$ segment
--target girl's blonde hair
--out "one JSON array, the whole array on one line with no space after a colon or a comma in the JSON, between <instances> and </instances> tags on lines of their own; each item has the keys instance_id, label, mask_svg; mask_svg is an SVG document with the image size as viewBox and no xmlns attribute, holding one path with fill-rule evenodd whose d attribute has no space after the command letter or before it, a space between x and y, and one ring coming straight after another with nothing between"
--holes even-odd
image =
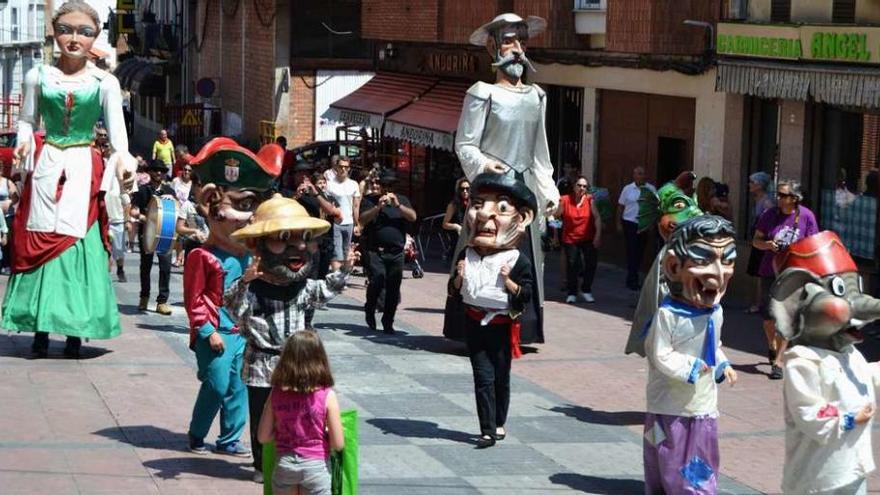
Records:
<instances>
[{"instance_id":1,"label":"girl's blonde hair","mask_svg":"<svg viewBox=\"0 0 880 495\"><path fill-rule=\"evenodd\" d=\"M318 334L313 330L297 331L288 338L282 352L277 366L271 377L271 386L291 390L296 392L307 393L323 388L332 387L334 383L327 355Z\"/></svg>"},{"instance_id":2,"label":"girl's blonde hair","mask_svg":"<svg viewBox=\"0 0 880 495\"><path fill-rule=\"evenodd\" d=\"M98 12L89 4L82 0L68 0L58 8L52 18L53 29L60 17L67 14L76 12L85 14L90 17L99 33L101 30L101 24Z\"/></svg>"}]
</instances>

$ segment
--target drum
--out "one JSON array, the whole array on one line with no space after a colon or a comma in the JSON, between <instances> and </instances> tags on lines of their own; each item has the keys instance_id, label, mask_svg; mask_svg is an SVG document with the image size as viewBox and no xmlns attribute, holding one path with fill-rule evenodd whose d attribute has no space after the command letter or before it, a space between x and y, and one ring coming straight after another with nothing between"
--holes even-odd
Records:
<instances>
[{"instance_id":1,"label":"drum","mask_svg":"<svg viewBox=\"0 0 880 495\"><path fill-rule=\"evenodd\" d=\"M147 214L147 219L143 233L144 251L147 253L152 253L163 254L169 251L176 237L177 207L177 200L158 197L153 197L150 201Z\"/></svg>"}]
</instances>

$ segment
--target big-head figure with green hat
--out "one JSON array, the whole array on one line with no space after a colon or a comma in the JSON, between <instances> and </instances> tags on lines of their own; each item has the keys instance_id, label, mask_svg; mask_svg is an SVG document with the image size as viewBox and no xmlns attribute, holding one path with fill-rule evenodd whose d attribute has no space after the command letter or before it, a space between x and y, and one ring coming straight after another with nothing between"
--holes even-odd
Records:
<instances>
[{"instance_id":1,"label":"big-head figure with green hat","mask_svg":"<svg viewBox=\"0 0 880 495\"><path fill-rule=\"evenodd\" d=\"M260 203L266 199L275 180L281 172L284 150L276 144L265 145L256 155L227 138L216 138L206 144L191 162L192 169L202 184L202 190L197 199L198 207L206 218L210 233L204 245L193 250L187 258L184 273L184 302L189 319L191 348L196 354L199 378L202 383L194 408L188 434L190 450L199 453L207 452L204 440L218 411L221 419L220 434L216 442L217 452L241 456L251 453L240 441L247 419L247 394L242 375L245 340L237 331L237 317L224 304L223 295L243 274L250 261L246 245L233 238L232 233L249 224Z\"/></svg>"}]
</instances>

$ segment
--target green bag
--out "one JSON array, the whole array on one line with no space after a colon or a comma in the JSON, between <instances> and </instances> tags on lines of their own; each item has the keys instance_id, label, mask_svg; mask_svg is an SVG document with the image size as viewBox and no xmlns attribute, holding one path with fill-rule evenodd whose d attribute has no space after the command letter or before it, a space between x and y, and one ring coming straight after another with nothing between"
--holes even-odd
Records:
<instances>
[{"instance_id":1,"label":"green bag","mask_svg":"<svg viewBox=\"0 0 880 495\"><path fill-rule=\"evenodd\" d=\"M331 453L330 462L332 495L356 495L358 491L358 422L356 410L341 411L341 417L345 442L345 448L340 452ZM263 491L264 495L273 495L271 480L276 461L276 455L275 442L263 445L263 463L264 486Z\"/></svg>"}]
</instances>

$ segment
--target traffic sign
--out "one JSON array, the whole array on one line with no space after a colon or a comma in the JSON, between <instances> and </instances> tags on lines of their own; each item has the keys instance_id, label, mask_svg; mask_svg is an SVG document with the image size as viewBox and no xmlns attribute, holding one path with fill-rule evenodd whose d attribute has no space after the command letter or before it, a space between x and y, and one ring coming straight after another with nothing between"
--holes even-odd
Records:
<instances>
[{"instance_id":1,"label":"traffic sign","mask_svg":"<svg viewBox=\"0 0 880 495\"><path fill-rule=\"evenodd\" d=\"M196 127L201 125L201 120L198 115L196 110L192 109L188 109L184 114L181 120L180 125L186 127Z\"/></svg>"}]
</instances>

